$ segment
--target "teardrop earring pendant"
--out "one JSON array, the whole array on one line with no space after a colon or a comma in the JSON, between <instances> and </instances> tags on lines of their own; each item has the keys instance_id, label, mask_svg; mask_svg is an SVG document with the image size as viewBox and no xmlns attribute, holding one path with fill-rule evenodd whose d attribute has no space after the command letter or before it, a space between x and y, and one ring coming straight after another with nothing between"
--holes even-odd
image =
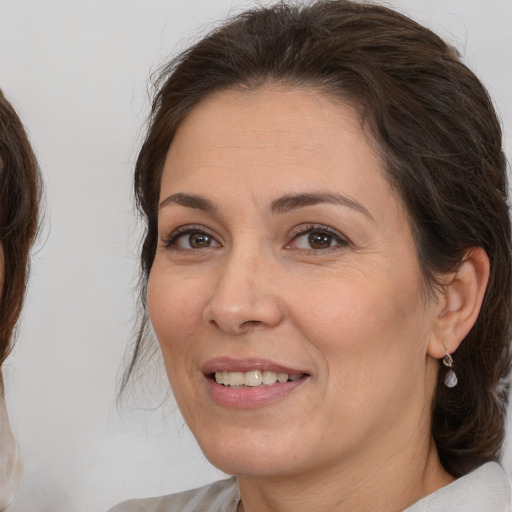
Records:
<instances>
[{"instance_id":1,"label":"teardrop earring pendant","mask_svg":"<svg viewBox=\"0 0 512 512\"><path fill-rule=\"evenodd\" d=\"M443 347L447 355L443 359L443 363L446 367L450 368L446 374L444 379L444 383L446 387L451 388L455 387L458 383L457 377L453 369L453 359L449 353L447 348L443 342Z\"/></svg>"}]
</instances>

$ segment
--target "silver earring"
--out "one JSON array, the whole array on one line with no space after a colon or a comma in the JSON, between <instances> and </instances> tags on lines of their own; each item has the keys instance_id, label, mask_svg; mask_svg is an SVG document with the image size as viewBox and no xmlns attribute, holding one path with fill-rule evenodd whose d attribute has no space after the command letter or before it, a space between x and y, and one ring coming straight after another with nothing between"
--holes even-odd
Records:
<instances>
[{"instance_id":1,"label":"silver earring","mask_svg":"<svg viewBox=\"0 0 512 512\"><path fill-rule=\"evenodd\" d=\"M446 387L451 388L455 387L457 385L458 381L457 377L453 369L453 359L449 353L447 347L443 342L443 347L447 355L443 359L443 363L446 367L450 368L446 374L444 379L444 383Z\"/></svg>"}]
</instances>

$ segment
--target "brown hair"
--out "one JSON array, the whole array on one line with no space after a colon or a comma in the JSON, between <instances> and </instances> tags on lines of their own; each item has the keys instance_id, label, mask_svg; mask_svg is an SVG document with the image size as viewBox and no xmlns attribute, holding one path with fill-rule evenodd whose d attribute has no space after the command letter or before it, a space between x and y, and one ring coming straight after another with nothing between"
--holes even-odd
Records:
<instances>
[{"instance_id":1,"label":"brown hair","mask_svg":"<svg viewBox=\"0 0 512 512\"><path fill-rule=\"evenodd\" d=\"M147 134L135 167L135 193L137 204L147 224L141 252L141 303L143 310L135 351L122 384L123 389L138 360L146 354L147 320L145 309L146 285L156 251L159 189L164 160L179 123L202 99L220 89L254 88L270 82L317 87L320 92L354 105L380 151L389 179L408 212L424 277L430 288L437 285L436 276L457 269L469 247L483 247L490 258L491 276L478 320L455 354L459 385L451 390L442 385L444 372L441 368L432 411L432 432L444 467L457 477L501 455L508 390L507 378L511 364L511 244L507 197L506 161L502 149L500 124L484 87L470 70L461 63L455 51L431 31L395 11L380 6L343 0L316 2L306 6L294 6L283 3L242 13L215 30L163 68L158 83Z\"/></svg>"},{"instance_id":2,"label":"brown hair","mask_svg":"<svg viewBox=\"0 0 512 512\"><path fill-rule=\"evenodd\" d=\"M4 361L12 348L11 337L22 307L29 267L28 253L34 239L37 228L37 217L41 191L41 180L37 162L20 119L0 90L0 242L4 253L3 283L0 301L0 365Z\"/></svg>"}]
</instances>

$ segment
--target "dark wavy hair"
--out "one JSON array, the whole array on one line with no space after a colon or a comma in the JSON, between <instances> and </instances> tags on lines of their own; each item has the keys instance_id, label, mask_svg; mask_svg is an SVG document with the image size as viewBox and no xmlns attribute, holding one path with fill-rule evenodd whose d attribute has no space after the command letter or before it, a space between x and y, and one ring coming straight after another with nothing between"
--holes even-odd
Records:
<instances>
[{"instance_id":1,"label":"dark wavy hair","mask_svg":"<svg viewBox=\"0 0 512 512\"><path fill-rule=\"evenodd\" d=\"M159 76L147 133L135 167L135 198L146 225L141 254L141 317L135 349L120 388L124 389L134 369L147 353L148 324L146 310L146 286L156 251L159 189L164 161L178 125L193 108L207 96L218 90L256 88L271 83L315 87L319 92L354 106L380 153L389 181L407 209L427 290L433 290L440 275L457 269L469 248L482 246L490 260L490 278L478 320L455 353L459 386L448 390L442 383L446 371L440 368L432 410L432 432L443 465L453 476L461 476L485 462L499 459L502 450L511 358L511 236L507 197L506 159L502 150L501 128L489 96L477 77L461 62L456 51L428 29L389 8L344 0L295 5L284 3L248 11L227 21L164 67Z\"/></svg>"},{"instance_id":2,"label":"dark wavy hair","mask_svg":"<svg viewBox=\"0 0 512 512\"><path fill-rule=\"evenodd\" d=\"M29 269L29 250L34 240L38 225L38 213L41 197L41 177L36 159L20 119L11 105L0 90L0 241L4 254L3 283L0 301L0 366L12 349L12 334L21 311Z\"/></svg>"}]
</instances>

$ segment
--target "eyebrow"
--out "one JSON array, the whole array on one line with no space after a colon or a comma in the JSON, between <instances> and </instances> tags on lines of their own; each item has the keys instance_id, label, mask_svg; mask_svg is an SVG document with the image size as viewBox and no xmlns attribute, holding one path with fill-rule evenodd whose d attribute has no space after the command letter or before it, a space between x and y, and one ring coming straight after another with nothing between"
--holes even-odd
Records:
<instances>
[{"instance_id":1,"label":"eyebrow","mask_svg":"<svg viewBox=\"0 0 512 512\"><path fill-rule=\"evenodd\" d=\"M344 206L352 209L363 214L373 221L375 220L368 210L361 204L355 200L341 193L327 192L316 192L314 193L306 193L287 195L273 201L271 207L271 211L278 214L285 213L297 209L318 204L326 203Z\"/></svg>"},{"instance_id":2,"label":"eyebrow","mask_svg":"<svg viewBox=\"0 0 512 512\"><path fill-rule=\"evenodd\" d=\"M341 193L327 192L316 192L312 193L303 193L286 195L276 199L271 204L271 212L274 214L283 214L293 210L324 203L339 205L350 208L367 216L370 220L375 221L373 217L365 207L355 200ZM171 204L175 204L189 208L198 209L208 213L215 213L219 210L212 201L202 196L181 193L177 193L169 196L161 201L159 205L160 209L165 207Z\"/></svg>"},{"instance_id":3,"label":"eyebrow","mask_svg":"<svg viewBox=\"0 0 512 512\"><path fill-rule=\"evenodd\" d=\"M196 195L192 195L180 193L177 193L169 196L160 202L159 209L174 203L185 207L202 210L208 213L213 213L217 212L217 209L213 202L208 199L201 196Z\"/></svg>"}]
</instances>

